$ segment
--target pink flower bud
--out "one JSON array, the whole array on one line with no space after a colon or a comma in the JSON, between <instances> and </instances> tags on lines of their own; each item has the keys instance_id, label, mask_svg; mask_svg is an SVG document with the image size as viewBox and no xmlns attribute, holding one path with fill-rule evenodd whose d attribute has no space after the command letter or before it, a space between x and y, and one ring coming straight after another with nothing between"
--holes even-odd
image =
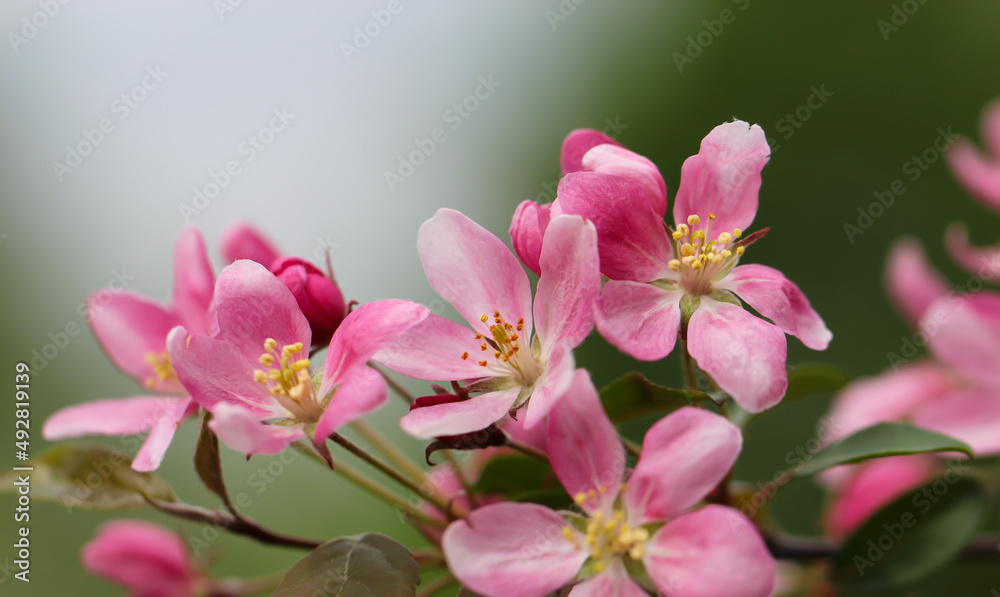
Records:
<instances>
[{"instance_id":1,"label":"pink flower bud","mask_svg":"<svg viewBox=\"0 0 1000 597\"><path fill-rule=\"evenodd\" d=\"M314 346L325 346L346 315L346 305L342 294L336 283L310 262L297 257L286 257L276 260L271 267L271 272L290 289L304 315L310 324L312 332L312 342Z\"/></svg>"}]
</instances>

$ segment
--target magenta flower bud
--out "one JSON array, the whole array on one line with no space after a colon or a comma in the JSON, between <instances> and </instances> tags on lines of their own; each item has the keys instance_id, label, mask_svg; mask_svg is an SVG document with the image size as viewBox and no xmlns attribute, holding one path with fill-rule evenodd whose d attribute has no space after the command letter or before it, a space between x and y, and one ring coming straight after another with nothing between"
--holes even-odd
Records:
<instances>
[{"instance_id":1,"label":"magenta flower bud","mask_svg":"<svg viewBox=\"0 0 1000 597\"><path fill-rule=\"evenodd\" d=\"M346 305L342 294L337 284L311 263L298 257L286 257L276 260L271 267L272 273L284 283L291 291L311 327L313 346L326 346L346 315Z\"/></svg>"}]
</instances>

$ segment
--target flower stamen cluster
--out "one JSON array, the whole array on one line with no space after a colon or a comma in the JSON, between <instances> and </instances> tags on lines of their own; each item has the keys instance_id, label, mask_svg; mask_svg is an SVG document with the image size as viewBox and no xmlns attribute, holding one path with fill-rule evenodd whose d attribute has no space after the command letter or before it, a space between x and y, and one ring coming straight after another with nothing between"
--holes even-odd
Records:
<instances>
[{"instance_id":1,"label":"flower stamen cluster","mask_svg":"<svg viewBox=\"0 0 1000 597\"><path fill-rule=\"evenodd\" d=\"M253 372L255 382L265 386L276 399L298 419L302 421L316 420L323 412L314 397L314 386L311 380L309 369L311 364L309 358L301 358L305 347L302 342L282 346L279 352L277 341L272 338L267 338L264 343L265 352L259 358L260 363L266 370L258 369Z\"/></svg>"},{"instance_id":2,"label":"flower stamen cluster","mask_svg":"<svg viewBox=\"0 0 1000 597\"><path fill-rule=\"evenodd\" d=\"M145 381L146 386L151 389L155 387L157 378L164 382L177 380L177 375L173 368L168 351L165 350L160 352L154 351L150 351L146 354L145 361L152 367L156 377L149 376Z\"/></svg>"},{"instance_id":3,"label":"flower stamen cluster","mask_svg":"<svg viewBox=\"0 0 1000 597\"><path fill-rule=\"evenodd\" d=\"M714 240L708 240L711 224L716 218L715 213L708 213L709 220L704 229L693 229L702 221L698 215L689 215L686 223L679 224L676 230L671 233L675 254L681 256L667 262L671 270L680 273L683 287L693 292L703 294L710 290L711 282L732 269L738 262L746 248L734 245L743 233L738 227L730 232L722 232Z\"/></svg>"}]
</instances>

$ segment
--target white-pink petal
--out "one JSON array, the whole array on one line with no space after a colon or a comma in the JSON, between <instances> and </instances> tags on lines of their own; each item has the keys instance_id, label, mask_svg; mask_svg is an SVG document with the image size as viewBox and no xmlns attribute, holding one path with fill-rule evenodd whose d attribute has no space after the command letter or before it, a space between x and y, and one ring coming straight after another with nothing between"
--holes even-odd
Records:
<instances>
[{"instance_id":1,"label":"white-pink petal","mask_svg":"<svg viewBox=\"0 0 1000 597\"><path fill-rule=\"evenodd\" d=\"M484 357L479 355L493 355L480 350L483 340L475 338L476 333L466 326L435 314L430 313L397 341L387 344L372 356L372 360L394 371L412 378L426 380L468 380L495 375L478 364ZM465 353L468 357L463 359Z\"/></svg>"},{"instance_id":2,"label":"white-pink petal","mask_svg":"<svg viewBox=\"0 0 1000 597\"><path fill-rule=\"evenodd\" d=\"M949 226L946 231L945 243L951 257L958 265L969 273L978 277L984 281L996 281L1000 275L1000 245L981 248L973 247L969 240L968 230L965 225L956 223Z\"/></svg>"},{"instance_id":3,"label":"white-pink petal","mask_svg":"<svg viewBox=\"0 0 1000 597\"><path fill-rule=\"evenodd\" d=\"M569 133L562 144L561 155L561 164L563 174L584 170L583 158L590 150L599 145L608 144L615 146L619 145L615 140L606 134L593 129L576 129Z\"/></svg>"},{"instance_id":4,"label":"white-pink petal","mask_svg":"<svg viewBox=\"0 0 1000 597\"><path fill-rule=\"evenodd\" d=\"M654 361L664 358L672 351L676 343L680 326L680 301L684 294L682 290L668 291L650 284L638 282L610 280L604 285L596 310L597 327L600 334L620 350L639 360Z\"/></svg>"},{"instance_id":5,"label":"white-pink petal","mask_svg":"<svg viewBox=\"0 0 1000 597\"><path fill-rule=\"evenodd\" d=\"M228 228L222 235L221 248L227 264L238 260L247 259L254 261L268 268L274 261L280 257L280 253L262 233L252 226L244 222L237 222Z\"/></svg>"},{"instance_id":6,"label":"white-pink petal","mask_svg":"<svg viewBox=\"0 0 1000 597\"><path fill-rule=\"evenodd\" d=\"M94 539L85 545L81 553L82 562L85 569L136 591L135 595L145 597L195 597L198 574L191 562L191 557L183 540L178 536L157 525L148 522L135 520L115 520L102 525Z\"/></svg>"},{"instance_id":7,"label":"white-pink petal","mask_svg":"<svg viewBox=\"0 0 1000 597\"><path fill-rule=\"evenodd\" d=\"M640 185L644 190L650 205L662 219L666 214L667 200L666 195L667 191L665 183L657 167L647 158L617 145L603 144L594 147L585 154L582 161L583 169L599 173L619 176L633 181Z\"/></svg>"},{"instance_id":8,"label":"white-pink petal","mask_svg":"<svg viewBox=\"0 0 1000 597\"><path fill-rule=\"evenodd\" d=\"M128 398L97 400L69 406L54 412L45 422L42 429L43 437L49 441L88 435L131 435L147 431L152 428L163 415L185 399L165 396L137 396Z\"/></svg>"},{"instance_id":9,"label":"white-pink petal","mask_svg":"<svg viewBox=\"0 0 1000 597\"><path fill-rule=\"evenodd\" d=\"M330 402L315 429L315 435L317 439L325 438L345 424L352 422L381 408L388 401L388 388L386 382L379 372L370 367L363 366L352 369L344 378L340 379ZM325 394L321 391L320 396L325 398Z\"/></svg>"},{"instance_id":10,"label":"white-pink petal","mask_svg":"<svg viewBox=\"0 0 1000 597\"><path fill-rule=\"evenodd\" d=\"M277 454L297 440L306 436L302 423L291 425L273 425L264 423L254 413L243 407L225 402L216 405L213 411L213 417L208 426L214 431L221 441L235 451L250 454Z\"/></svg>"},{"instance_id":11,"label":"white-pink petal","mask_svg":"<svg viewBox=\"0 0 1000 597\"><path fill-rule=\"evenodd\" d=\"M161 464L179 426L187 417L195 415L200 407L190 398L174 400L172 407L166 410L150 430L149 434L138 451L132 462L132 468L141 472L155 471Z\"/></svg>"},{"instance_id":12,"label":"white-pink petal","mask_svg":"<svg viewBox=\"0 0 1000 597\"><path fill-rule=\"evenodd\" d=\"M513 248L523 263L536 274L540 274L539 260L541 252L543 238L550 219L551 204L540 205L532 200L525 200L516 208L509 231Z\"/></svg>"},{"instance_id":13,"label":"white-pink petal","mask_svg":"<svg viewBox=\"0 0 1000 597\"><path fill-rule=\"evenodd\" d=\"M600 573L574 586L568 597L648 597L648 593L637 584L630 576L623 563L620 559L615 559Z\"/></svg>"},{"instance_id":14,"label":"white-pink petal","mask_svg":"<svg viewBox=\"0 0 1000 597\"><path fill-rule=\"evenodd\" d=\"M990 387L1000 387L1000 294L984 291L972 295L962 296L948 296L935 301L930 307L919 327L927 333L930 351L941 361L950 365L971 379Z\"/></svg>"},{"instance_id":15,"label":"white-pink petal","mask_svg":"<svg viewBox=\"0 0 1000 597\"><path fill-rule=\"evenodd\" d=\"M920 406L913 416L913 424L956 438L969 444L978 458L1000 454L1000 390L973 388L948 395Z\"/></svg>"},{"instance_id":16,"label":"white-pink petal","mask_svg":"<svg viewBox=\"0 0 1000 597\"><path fill-rule=\"evenodd\" d=\"M515 387L479 395L464 401L436 405L413 409L401 419L400 425L405 432L417 438L426 439L437 437L458 435L481 430L505 417L517 399L521 387Z\"/></svg>"},{"instance_id":17,"label":"white-pink petal","mask_svg":"<svg viewBox=\"0 0 1000 597\"><path fill-rule=\"evenodd\" d=\"M214 288L214 275L203 236L200 231L192 227L183 229L175 244L174 257L174 286L171 307L179 316L183 325L193 333L208 334L207 315L211 307Z\"/></svg>"},{"instance_id":18,"label":"white-pink petal","mask_svg":"<svg viewBox=\"0 0 1000 597\"><path fill-rule=\"evenodd\" d=\"M530 429L545 421L545 418L551 410L566 394L571 382L575 368L575 359L571 349L565 345L556 347L545 366L543 374L534 383L531 388L531 396L526 408L522 410L518 416L524 418L525 428Z\"/></svg>"},{"instance_id":19,"label":"white-pink petal","mask_svg":"<svg viewBox=\"0 0 1000 597\"><path fill-rule=\"evenodd\" d=\"M922 246L914 239L904 239L896 242L890 250L887 261L885 279L886 289L892 302L896 305L911 326L915 326L933 302L949 293L949 286L945 279L933 268L927 259Z\"/></svg>"}]
</instances>

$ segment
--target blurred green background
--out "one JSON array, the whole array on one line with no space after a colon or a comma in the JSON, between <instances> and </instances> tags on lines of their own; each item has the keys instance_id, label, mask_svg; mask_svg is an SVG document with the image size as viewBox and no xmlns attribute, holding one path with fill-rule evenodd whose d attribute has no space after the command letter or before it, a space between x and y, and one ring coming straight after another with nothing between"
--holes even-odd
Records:
<instances>
[{"instance_id":1,"label":"blurred green background","mask_svg":"<svg viewBox=\"0 0 1000 597\"><path fill-rule=\"evenodd\" d=\"M75 3L61 7L24 45L0 48L0 265L4 278L1 358L13 383L14 362L28 360L68 323L85 324L76 307L123 267L137 278L132 289L165 300L170 294L172 240L184 224L178 206L233 157L241 140L267 123L271 109L288 104L297 120L196 219L214 250L224 227L238 218L253 221L290 253L312 257L317 248L330 246L344 294L364 302L389 296L432 302L415 250L416 227L439 207L457 207L505 239L512 209L524 198L552 200L562 138L575 127L602 128L661 167L672 200L682 164L712 127L733 117L760 124L773 141L754 227L773 228L744 261L776 266L803 289L835 335L829 351L817 355L790 338L789 363L829 361L853 377L878 373L911 333L884 298L881 275L888 246L903 234L923 240L933 261L957 283L966 278L947 262L940 239L950 221L968 221L979 244L996 240L1000 216L970 200L939 159L913 180L902 168L933 145L940 129L977 138L981 108L1000 94L1000 5L994 2L828 2L758 1L654 2L420 3L402 0L401 9L356 55L344 50L386 2L336 8L319 2L243 3L219 14L218 3ZM278 480L259 493L247 483L270 459L223 451L231 489L253 496L247 514L275 529L323 538L379 530L417 548L421 541L393 512L305 459L283 468ZM0 595L117 595L123 591L86 574L79 565L79 548L108 516L36 502L32 507L32 583L0 577ZM84 400L138 394L135 384L114 370L87 331L73 339L32 380L32 452L41 451L40 423L57 408ZM788 452L810 440L829 400L813 399L769 411L750 427L737 476L751 482L774 477ZM162 63L170 74L73 173L58 181L51 164L109 113L113 100L141 80L145 66ZM442 114L490 74L502 83L405 181L391 190L384 176L435 127L449 127ZM302 554L222 535L210 545L217 576L248 576L289 568ZM640 370L662 384L680 384L676 355L658 364L637 364L592 336L578 352L600 386L629 370ZM955 566L916 588L912 595L988 595L1000 586L1000 565ZM782 489L772 506L790 530L816 534L822 495L810 481L797 481ZM190 470L196 425L182 427L160 472L188 502L215 505ZM897 178L908 190L861 235L850 239L844 229ZM4 2L0 31L18 33L41 8L33 1ZM419 458L422 444L402 437L396 422L405 409L397 400L373 419ZM13 543L12 496L0 494L0 546ZM202 530L142 511L135 514L197 536ZM0 437L13 437L12 406L0 411ZM878 26L904 5L912 13L897 27ZM10 443L0 454L1 471L14 464ZM807 103L817 88L828 93L821 105Z\"/></svg>"}]
</instances>

